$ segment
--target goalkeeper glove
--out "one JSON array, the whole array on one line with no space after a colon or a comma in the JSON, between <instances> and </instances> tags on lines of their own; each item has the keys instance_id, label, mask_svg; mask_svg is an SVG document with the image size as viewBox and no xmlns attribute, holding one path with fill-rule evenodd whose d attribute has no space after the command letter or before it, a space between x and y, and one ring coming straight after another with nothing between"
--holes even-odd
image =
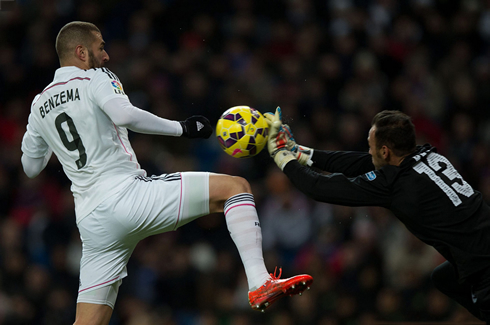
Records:
<instances>
[{"instance_id":1,"label":"goalkeeper glove","mask_svg":"<svg viewBox=\"0 0 490 325\"><path fill-rule=\"evenodd\" d=\"M266 119L269 126L269 134L268 138L267 143L268 150L270 155L274 160L277 166L282 170L287 163L292 160L296 160L296 159L293 153L286 148L288 140L286 133L282 129L281 114L281 110L278 106L274 115L268 113Z\"/></svg>"},{"instance_id":2,"label":"goalkeeper glove","mask_svg":"<svg viewBox=\"0 0 490 325\"><path fill-rule=\"evenodd\" d=\"M305 166L306 165L311 166L313 163L312 158L314 149L297 144L295 140L292 132L288 124L282 124L279 132L279 136L282 140L280 141L286 141L285 148L293 153L300 164ZM271 113L265 113L264 115L270 125L273 123L274 115ZM281 111L278 118L281 119ZM284 132L284 135L280 134Z\"/></svg>"},{"instance_id":3,"label":"goalkeeper glove","mask_svg":"<svg viewBox=\"0 0 490 325\"><path fill-rule=\"evenodd\" d=\"M183 131L182 136L189 138L204 138L206 139L210 137L213 132L213 129L210 122L206 117L199 115L195 115L188 118L184 121L180 121L181 126Z\"/></svg>"},{"instance_id":4,"label":"goalkeeper glove","mask_svg":"<svg viewBox=\"0 0 490 325\"><path fill-rule=\"evenodd\" d=\"M298 151L294 152L296 158L301 165L303 165L312 166L313 164L312 158L314 150L314 149L307 147L299 145L297 146L297 150Z\"/></svg>"}]
</instances>

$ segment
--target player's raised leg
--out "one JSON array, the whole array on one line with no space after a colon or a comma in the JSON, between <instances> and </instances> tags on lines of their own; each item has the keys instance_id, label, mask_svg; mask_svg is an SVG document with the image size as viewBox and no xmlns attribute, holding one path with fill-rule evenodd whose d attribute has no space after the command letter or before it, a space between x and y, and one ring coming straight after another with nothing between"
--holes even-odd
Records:
<instances>
[{"instance_id":1,"label":"player's raised leg","mask_svg":"<svg viewBox=\"0 0 490 325\"><path fill-rule=\"evenodd\" d=\"M275 273L269 275L265 266L262 251L262 234L253 196L248 181L240 177L215 174L211 174L209 178L209 205L210 213L219 212L224 212L228 229L233 240L238 250L244 266L249 286L249 302L252 308L263 311L278 299L285 295L300 294L310 286L313 281L312 277L308 275L300 275L287 279L280 280L280 274L276 277Z\"/></svg>"}]
</instances>

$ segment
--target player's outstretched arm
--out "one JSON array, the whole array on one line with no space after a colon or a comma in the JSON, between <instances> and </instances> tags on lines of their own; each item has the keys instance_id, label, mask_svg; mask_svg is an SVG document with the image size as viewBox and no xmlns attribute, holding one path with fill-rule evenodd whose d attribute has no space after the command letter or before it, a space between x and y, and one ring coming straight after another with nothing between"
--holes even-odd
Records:
<instances>
[{"instance_id":1,"label":"player's outstretched arm","mask_svg":"<svg viewBox=\"0 0 490 325\"><path fill-rule=\"evenodd\" d=\"M133 106L127 98L115 98L106 102L102 108L115 125L127 128L135 132L146 134L151 134L175 136L184 136L190 138L208 138L214 132L208 119L202 116L194 116L189 118L184 121L174 121L162 118Z\"/></svg>"},{"instance_id":2,"label":"player's outstretched arm","mask_svg":"<svg viewBox=\"0 0 490 325\"><path fill-rule=\"evenodd\" d=\"M22 155L21 160L24 172L29 178L33 178L37 176L46 166L52 154L52 150L53 149L49 148L47 153L44 157L38 158L32 158L24 154Z\"/></svg>"}]
</instances>

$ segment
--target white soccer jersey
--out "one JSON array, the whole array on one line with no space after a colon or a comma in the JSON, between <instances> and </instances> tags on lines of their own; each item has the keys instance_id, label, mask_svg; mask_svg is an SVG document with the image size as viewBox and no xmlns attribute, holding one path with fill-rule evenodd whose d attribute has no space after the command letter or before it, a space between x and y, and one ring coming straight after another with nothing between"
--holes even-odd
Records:
<instances>
[{"instance_id":1,"label":"white soccer jersey","mask_svg":"<svg viewBox=\"0 0 490 325\"><path fill-rule=\"evenodd\" d=\"M46 87L43 92L35 97L32 104L27 127L22 144L22 150L25 155L32 158L40 158L45 156L49 147L55 153L62 165L65 173L72 183L71 189L74 195L77 224L105 199L116 192L137 175L146 176L146 172L141 169L129 141L126 128L116 126L101 108L108 101L116 97L128 99L117 76L106 68L85 70L74 67L61 67L56 72L53 82Z\"/></svg>"}]
</instances>

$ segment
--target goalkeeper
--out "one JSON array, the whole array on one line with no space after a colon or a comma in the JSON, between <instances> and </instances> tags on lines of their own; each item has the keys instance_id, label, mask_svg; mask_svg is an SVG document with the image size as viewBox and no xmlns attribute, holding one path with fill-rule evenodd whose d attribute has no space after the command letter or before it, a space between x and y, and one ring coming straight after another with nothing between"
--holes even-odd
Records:
<instances>
[{"instance_id":1,"label":"goalkeeper","mask_svg":"<svg viewBox=\"0 0 490 325\"><path fill-rule=\"evenodd\" d=\"M326 151L309 148L296 144L289 127L282 124L280 107L275 114L265 114L269 124L268 150L275 162L297 188L310 197L318 201L347 206L378 206L388 208L416 236L425 243L434 247L447 261L436 267L431 276L434 284L439 290L462 305L478 318L490 324L490 208L483 200L480 192L474 190L460 175L447 158L437 153L436 149L428 144L416 146L415 130L410 117L398 111L383 111L374 116L368 138L369 152ZM318 173L315 169L332 173L328 175Z\"/></svg>"}]
</instances>

